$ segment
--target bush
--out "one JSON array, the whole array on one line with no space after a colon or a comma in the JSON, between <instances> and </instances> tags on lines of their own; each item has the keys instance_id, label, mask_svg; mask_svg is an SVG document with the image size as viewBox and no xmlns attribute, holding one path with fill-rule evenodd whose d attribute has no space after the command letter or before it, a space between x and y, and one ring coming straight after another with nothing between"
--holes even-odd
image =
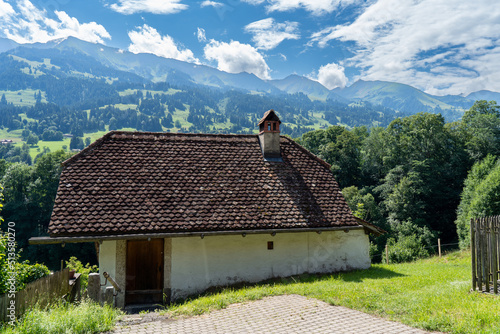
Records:
<instances>
[{"instance_id":1,"label":"bush","mask_svg":"<svg viewBox=\"0 0 500 334\"><path fill-rule=\"evenodd\" d=\"M86 288L88 284L88 277L90 273L95 273L99 271L97 265L92 265L92 266L88 263L84 266L76 257L72 256L69 260L70 261L66 261L66 268L68 268L71 270L75 270L76 273L80 273L81 275L80 280L82 289L86 289Z\"/></svg>"},{"instance_id":2,"label":"bush","mask_svg":"<svg viewBox=\"0 0 500 334\"><path fill-rule=\"evenodd\" d=\"M428 257L430 254L429 249L431 249L432 243L435 240L436 236L430 229L424 226L419 226L410 220L402 222L397 223L393 222L392 228L397 237L391 238L387 241L389 257L389 262L392 263L410 262L421 258ZM386 260L385 251L382 258L384 263Z\"/></svg>"},{"instance_id":3,"label":"bush","mask_svg":"<svg viewBox=\"0 0 500 334\"><path fill-rule=\"evenodd\" d=\"M28 260L23 262L16 265L17 289L18 291L23 289L27 284L50 274L50 271L45 265L36 263L37 264L29 264Z\"/></svg>"},{"instance_id":4,"label":"bush","mask_svg":"<svg viewBox=\"0 0 500 334\"><path fill-rule=\"evenodd\" d=\"M390 263L396 263L409 262L414 261L420 258L428 257L430 254L421 242L420 238L415 235L400 237L397 241L393 238L388 239L388 254ZM386 261L385 254L383 256L383 261Z\"/></svg>"},{"instance_id":5,"label":"bush","mask_svg":"<svg viewBox=\"0 0 500 334\"><path fill-rule=\"evenodd\" d=\"M51 273L50 271L45 265L36 263L37 264L30 264L27 260L21 263L17 262L19 258L19 254L16 254L15 263L10 263L14 266L13 270L9 265L7 254L9 249L8 244L8 233L0 233L0 294L7 292L7 281L10 277L9 272L14 271L16 275L16 291L22 290L27 284L45 276Z\"/></svg>"}]
</instances>

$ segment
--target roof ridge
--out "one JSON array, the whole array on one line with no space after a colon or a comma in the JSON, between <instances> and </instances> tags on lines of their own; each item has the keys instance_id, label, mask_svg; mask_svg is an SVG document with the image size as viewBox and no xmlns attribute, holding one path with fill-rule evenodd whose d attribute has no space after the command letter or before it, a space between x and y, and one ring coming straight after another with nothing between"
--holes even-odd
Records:
<instances>
[{"instance_id":1,"label":"roof ridge","mask_svg":"<svg viewBox=\"0 0 500 334\"><path fill-rule=\"evenodd\" d=\"M259 135L255 134L228 134L218 133L220 134L212 133L192 133L170 132L155 132L133 131L127 131L115 130L111 132L115 135L125 134L132 135L136 135L147 136L151 135L162 136L177 136L194 137L198 136L217 137L228 137L226 138L239 137L253 138Z\"/></svg>"},{"instance_id":2,"label":"roof ridge","mask_svg":"<svg viewBox=\"0 0 500 334\"><path fill-rule=\"evenodd\" d=\"M331 171L331 165L311 152L301 145L294 140L290 138L285 136L280 136L283 138L285 138L290 142L297 146L300 150L308 155L315 160L321 164L327 169L330 171Z\"/></svg>"},{"instance_id":3,"label":"roof ridge","mask_svg":"<svg viewBox=\"0 0 500 334\"><path fill-rule=\"evenodd\" d=\"M64 167L70 163L90 153L96 148L102 145L102 143L116 131L112 130L114 131L110 131L98 139L82 150L61 163L62 166Z\"/></svg>"}]
</instances>

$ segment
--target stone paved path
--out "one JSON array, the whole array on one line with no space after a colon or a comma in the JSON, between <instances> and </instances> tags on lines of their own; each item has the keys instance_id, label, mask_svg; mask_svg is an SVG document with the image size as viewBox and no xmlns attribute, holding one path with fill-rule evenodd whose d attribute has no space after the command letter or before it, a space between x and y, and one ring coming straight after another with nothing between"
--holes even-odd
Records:
<instances>
[{"instance_id":1,"label":"stone paved path","mask_svg":"<svg viewBox=\"0 0 500 334\"><path fill-rule=\"evenodd\" d=\"M423 334L428 332L412 328L402 324L389 321L357 311L338 306L333 306L318 300L296 295L286 295L282 296L268 297L258 301L231 305L225 309L198 316L176 319L165 319L131 325L123 325L117 328L113 333L119 334L134 333L145 334L168 333L194 333L198 334L211 333L354 333L386 334L405 333Z\"/></svg>"}]
</instances>

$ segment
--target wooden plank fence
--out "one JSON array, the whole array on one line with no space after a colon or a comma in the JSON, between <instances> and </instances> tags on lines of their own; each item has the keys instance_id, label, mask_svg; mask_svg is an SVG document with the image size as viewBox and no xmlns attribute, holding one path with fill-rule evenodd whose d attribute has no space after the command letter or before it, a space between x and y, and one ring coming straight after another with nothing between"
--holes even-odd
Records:
<instances>
[{"instance_id":1,"label":"wooden plank fence","mask_svg":"<svg viewBox=\"0 0 500 334\"><path fill-rule=\"evenodd\" d=\"M37 280L26 285L25 289L18 291L15 295L15 311L16 319L24 313L29 308L37 304L44 308L46 306L52 301L59 299L70 292L69 277L69 269L67 268L63 270L44 277ZM0 321L7 322L11 321L7 316L11 313L8 309L11 304L11 300L7 294L0 295Z\"/></svg>"},{"instance_id":2,"label":"wooden plank fence","mask_svg":"<svg viewBox=\"0 0 500 334\"><path fill-rule=\"evenodd\" d=\"M474 291L486 292L491 293L498 294L500 259L500 240L499 236L500 226L500 215L490 217L471 219L471 234L472 274L472 287Z\"/></svg>"}]
</instances>

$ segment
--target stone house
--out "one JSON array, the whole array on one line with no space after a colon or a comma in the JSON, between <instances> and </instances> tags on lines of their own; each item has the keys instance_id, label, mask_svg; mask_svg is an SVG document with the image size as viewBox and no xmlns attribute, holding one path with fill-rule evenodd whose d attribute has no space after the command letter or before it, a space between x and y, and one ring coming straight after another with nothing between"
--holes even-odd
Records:
<instances>
[{"instance_id":1,"label":"stone house","mask_svg":"<svg viewBox=\"0 0 500 334\"><path fill-rule=\"evenodd\" d=\"M370 268L368 233L381 234L381 229L353 217L327 164L289 138L280 135L280 121L274 110L269 110L259 123L260 133L256 135L149 133L112 131L65 162L49 227L49 237L32 238L31 243L78 242L95 242L98 253L100 273L107 272L125 291L117 295L117 306L162 302L163 297L173 300L204 291L210 287L307 273L323 273Z\"/></svg>"}]
</instances>

